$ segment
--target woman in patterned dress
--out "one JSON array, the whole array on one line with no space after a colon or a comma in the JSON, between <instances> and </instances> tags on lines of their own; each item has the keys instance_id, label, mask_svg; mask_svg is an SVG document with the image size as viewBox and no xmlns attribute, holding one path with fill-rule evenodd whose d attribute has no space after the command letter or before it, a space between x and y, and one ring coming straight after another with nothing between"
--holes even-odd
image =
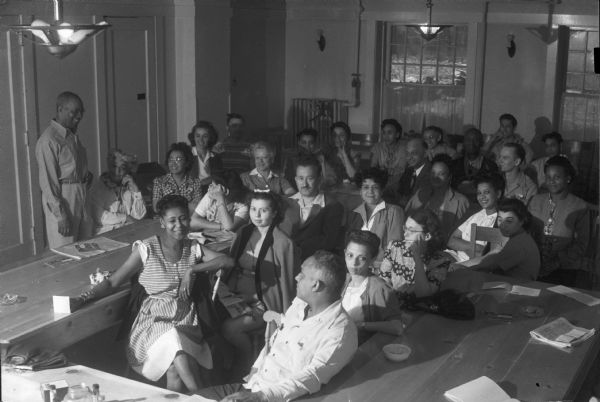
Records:
<instances>
[{"instance_id":1,"label":"woman in patterned dress","mask_svg":"<svg viewBox=\"0 0 600 402\"><path fill-rule=\"evenodd\" d=\"M194 177L191 172L194 162L194 158L191 147L184 142L172 143L166 154L166 163L169 171L166 175L155 178L153 182L153 190L152 203L154 211L158 212L157 205L158 201L168 194L177 194L185 197L188 201L189 213L193 212L196 206L202 197L202 182L198 177Z\"/></svg>"},{"instance_id":2,"label":"woman in patterned dress","mask_svg":"<svg viewBox=\"0 0 600 402\"><path fill-rule=\"evenodd\" d=\"M371 150L371 167L376 167L386 170L389 176L388 184L388 188L395 191L399 180L407 166L407 154L405 141L401 140L402 134L402 127L398 121L394 119L384 119L381 124L381 138L380 142L374 145Z\"/></svg>"},{"instance_id":3,"label":"woman in patterned dress","mask_svg":"<svg viewBox=\"0 0 600 402\"><path fill-rule=\"evenodd\" d=\"M380 268L379 275L390 284L395 291L401 295L413 293L418 297L429 296L437 291L441 283L446 277L447 269L454 260L451 256L442 251L443 243L439 219L432 211L422 209L413 213L407 218L404 228L404 240L391 241L384 253L384 257Z\"/></svg>"},{"instance_id":4,"label":"woman in patterned dress","mask_svg":"<svg viewBox=\"0 0 600 402\"><path fill-rule=\"evenodd\" d=\"M139 272L139 281L148 295L143 301L130 333L127 354L128 362L134 370L150 380L157 381L166 374L167 389L179 392L195 392L208 384L203 384L201 367L212 369L212 358L210 350L202 335L195 306L190 299L190 293L196 274L233 267L233 259L223 254L212 251L187 238L190 220L187 199L179 195L167 195L158 202L157 207L162 229L160 234L134 243L131 254L125 262L112 276L80 296L83 302L103 297L118 289L135 274Z\"/></svg>"}]
</instances>

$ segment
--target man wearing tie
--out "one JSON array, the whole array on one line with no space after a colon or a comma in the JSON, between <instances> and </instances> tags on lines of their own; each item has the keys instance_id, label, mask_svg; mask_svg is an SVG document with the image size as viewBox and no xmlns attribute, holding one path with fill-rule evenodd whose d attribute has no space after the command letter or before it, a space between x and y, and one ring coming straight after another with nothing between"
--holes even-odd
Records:
<instances>
[{"instance_id":1,"label":"man wearing tie","mask_svg":"<svg viewBox=\"0 0 600 402\"><path fill-rule=\"evenodd\" d=\"M288 204L283 221L280 225L280 229L290 236L301 249L301 258L304 259L312 255L315 251L320 249L330 251L336 250L337 245L341 247L342 237L342 228L343 206L331 196L320 191L320 187L322 178L321 165L315 157L308 156L299 160L297 164L295 181L299 191L287 199Z\"/></svg>"},{"instance_id":2,"label":"man wearing tie","mask_svg":"<svg viewBox=\"0 0 600 402\"><path fill-rule=\"evenodd\" d=\"M87 190L92 180L92 174L88 171L86 151L76 134L77 128L84 112L83 102L79 96L71 92L63 92L57 98L57 107L56 116L38 139L35 152L39 168L39 182L42 193L42 199L46 225L46 230L49 248L55 248L79 240L85 236L84 229L87 225L84 205Z\"/></svg>"},{"instance_id":3,"label":"man wearing tie","mask_svg":"<svg viewBox=\"0 0 600 402\"><path fill-rule=\"evenodd\" d=\"M420 138L412 138L407 144L407 163L408 167L400 178L398 188L398 204L404 208L409 200L419 189L428 188L431 186L430 179L431 164L426 157L426 143Z\"/></svg>"}]
</instances>

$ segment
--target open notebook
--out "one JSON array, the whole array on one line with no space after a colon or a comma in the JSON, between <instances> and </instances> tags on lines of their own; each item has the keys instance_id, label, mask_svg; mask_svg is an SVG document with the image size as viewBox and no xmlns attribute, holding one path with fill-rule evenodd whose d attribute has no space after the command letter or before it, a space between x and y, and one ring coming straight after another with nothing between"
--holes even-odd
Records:
<instances>
[{"instance_id":1,"label":"open notebook","mask_svg":"<svg viewBox=\"0 0 600 402\"><path fill-rule=\"evenodd\" d=\"M489 402L500 402L519 401L516 399L512 398L492 380L485 376L483 376L451 389L445 392L444 395L447 399L453 402L480 402L484 401Z\"/></svg>"}]
</instances>

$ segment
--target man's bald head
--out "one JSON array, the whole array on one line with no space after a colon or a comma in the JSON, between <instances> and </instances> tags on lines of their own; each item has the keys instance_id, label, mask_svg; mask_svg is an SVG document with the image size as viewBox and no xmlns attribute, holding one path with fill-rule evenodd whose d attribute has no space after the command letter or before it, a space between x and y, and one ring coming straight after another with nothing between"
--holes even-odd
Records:
<instances>
[{"instance_id":1,"label":"man's bald head","mask_svg":"<svg viewBox=\"0 0 600 402\"><path fill-rule=\"evenodd\" d=\"M414 138L409 140L406 147L407 153L407 160L408 166L414 168L418 168L424 163L425 159L427 144L420 138Z\"/></svg>"},{"instance_id":2,"label":"man's bald head","mask_svg":"<svg viewBox=\"0 0 600 402\"><path fill-rule=\"evenodd\" d=\"M55 120L61 125L75 133L77 129L80 120L82 119L84 111L83 103L80 97L76 94L72 92L67 91L58 95L56 103L57 107L56 116Z\"/></svg>"}]
</instances>

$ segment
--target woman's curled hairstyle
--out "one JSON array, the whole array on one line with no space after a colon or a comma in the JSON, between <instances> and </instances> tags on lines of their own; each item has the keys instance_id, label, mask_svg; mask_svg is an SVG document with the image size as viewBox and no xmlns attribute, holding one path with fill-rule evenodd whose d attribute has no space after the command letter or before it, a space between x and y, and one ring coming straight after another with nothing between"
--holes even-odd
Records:
<instances>
[{"instance_id":1,"label":"woman's curled hairstyle","mask_svg":"<svg viewBox=\"0 0 600 402\"><path fill-rule=\"evenodd\" d=\"M157 206L157 212L161 217L165 216L167 210L174 208L180 208L187 213L188 211L188 202L186 198L180 195L176 194L168 194L163 197L158 201Z\"/></svg>"},{"instance_id":2,"label":"woman's curled hairstyle","mask_svg":"<svg viewBox=\"0 0 600 402\"><path fill-rule=\"evenodd\" d=\"M165 165L168 166L169 164L169 159L172 152L177 151L181 152L183 155L185 160L185 164L184 166L186 174L192 169L194 158L191 147L184 142L178 142L176 143L172 143L167 151L166 156Z\"/></svg>"},{"instance_id":3,"label":"woman's curled hairstyle","mask_svg":"<svg viewBox=\"0 0 600 402\"><path fill-rule=\"evenodd\" d=\"M427 241L427 254L431 255L436 252L441 250L443 248L444 244L443 236L441 230L441 224L439 219L435 213L428 209L420 209L408 216L411 218L417 223L424 228L424 232L429 234L431 237L429 241Z\"/></svg>"},{"instance_id":4,"label":"woman's curled hairstyle","mask_svg":"<svg viewBox=\"0 0 600 402\"><path fill-rule=\"evenodd\" d=\"M252 200L264 200L269 202L272 209L275 214L273 221L273 225L278 225L283 219L284 203L280 196L275 193L271 191L266 191L256 190L248 193L246 197L246 204L250 206Z\"/></svg>"},{"instance_id":5,"label":"woman's curled hairstyle","mask_svg":"<svg viewBox=\"0 0 600 402\"><path fill-rule=\"evenodd\" d=\"M497 210L500 212L510 212L514 213L521 222L524 229L529 230L532 219L532 215L528 210L526 206L522 201L517 199L506 198L498 201Z\"/></svg>"}]
</instances>

